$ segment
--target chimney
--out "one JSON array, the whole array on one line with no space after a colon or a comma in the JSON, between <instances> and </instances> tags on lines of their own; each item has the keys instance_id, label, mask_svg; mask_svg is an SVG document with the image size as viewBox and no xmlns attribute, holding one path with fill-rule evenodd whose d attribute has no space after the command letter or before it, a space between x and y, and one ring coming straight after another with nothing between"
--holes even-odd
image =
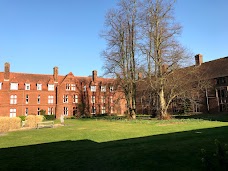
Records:
<instances>
[{"instance_id":1,"label":"chimney","mask_svg":"<svg viewBox=\"0 0 228 171\"><path fill-rule=\"evenodd\" d=\"M96 82L97 76L97 72L98 71L94 70L92 72L92 81L95 82Z\"/></svg>"},{"instance_id":2,"label":"chimney","mask_svg":"<svg viewBox=\"0 0 228 171\"><path fill-rule=\"evenodd\" d=\"M10 65L7 61L7 63L5 63L4 68L4 81L9 81L10 75Z\"/></svg>"},{"instance_id":3,"label":"chimney","mask_svg":"<svg viewBox=\"0 0 228 171\"><path fill-rule=\"evenodd\" d=\"M54 82L57 83L58 81L58 67L54 67L53 70Z\"/></svg>"},{"instance_id":4,"label":"chimney","mask_svg":"<svg viewBox=\"0 0 228 171\"><path fill-rule=\"evenodd\" d=\"M198 66L202 64L203 62L203 55L199 54L198 53L195 57L195 65Z\"/></svg>"}]
</instances>

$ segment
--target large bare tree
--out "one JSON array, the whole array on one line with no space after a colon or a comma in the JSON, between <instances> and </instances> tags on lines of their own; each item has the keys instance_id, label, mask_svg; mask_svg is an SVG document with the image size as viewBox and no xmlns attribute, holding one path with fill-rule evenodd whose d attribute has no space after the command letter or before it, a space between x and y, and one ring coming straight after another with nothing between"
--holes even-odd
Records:
<instances>
[{"instance_id":1,"label":"large bare tree","mask_svg":"<svg viewBox=\"0 0 228 171\"><path fill-rule=\"evenodd\" d=\"M107 13L105 22L106 26L106 30L102 32L101 36L107 41L107 47L103 54L104 60L105 58L105 63L104 68L108 74L113 74L117 79L124 92L127 103L128 113L130 118L135 118L136 116L135 112L136 108L136 60L137 28L137 0L122 0L118 3L118 7L116 9L112 9Z\"/></svg>"}]
</instances>

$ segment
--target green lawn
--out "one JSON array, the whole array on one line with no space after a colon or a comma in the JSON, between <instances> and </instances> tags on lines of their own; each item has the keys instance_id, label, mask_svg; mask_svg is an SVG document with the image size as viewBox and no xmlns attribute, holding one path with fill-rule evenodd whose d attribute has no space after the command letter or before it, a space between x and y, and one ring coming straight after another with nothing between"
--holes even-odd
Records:
<instances>
[{"instance_id":1,"label":"green lawn","mask_svg":"<svg viewBox=\"0 0 228 171\"><path fill-rule=\"evenodd\" d=\"M67 170L163 170L201 170L201 156L200 149L204 148L211 152L215 150L214 140L217 139L224 143L228 143L228 122L225 120L215 121L210 121L210 119L189 119L185 117L184 119L174 119L169 121L147 120L127 121L123 120L115 121L90 119L74 120L65 120L65 127L37 129L24 131L11 132L6 135L0 137L0 169L7 170L24 168L30 170L34 169Z\"/></svg>"}]
</instances>

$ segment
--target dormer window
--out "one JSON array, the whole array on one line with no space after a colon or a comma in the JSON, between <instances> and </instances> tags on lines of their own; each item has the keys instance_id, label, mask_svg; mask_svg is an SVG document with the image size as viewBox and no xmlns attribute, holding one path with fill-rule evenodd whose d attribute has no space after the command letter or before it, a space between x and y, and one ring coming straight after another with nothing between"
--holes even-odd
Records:
<instances>
[{"instance_id":1,"label":"dormer window","mask_svg":"<svg viewBox=\"0 0 228 171\"><path fill-rule=\"evenodd\" d=\"M25 90L30 90L30 84L29 83L25 83Z\"/></svg>"},{"instance_id":2,"label":"dormer window","mask_svg":"<svg viewBox=\"0 0 228 171\"><path fill-rule=\"evenodd\" d=\"M96 92L96 86L91 86L91 92Z\"/></svg>"},{"instance_id":3,"label":"dormer window","mask_svg":"<svg viewBox=\"0 0 228 171\"><path fill-rule=\"evenodd\" d=\"M37 84L37 90L42 90L42 84Z\"/></svg>"},{"instance_id":4,"label":"dormer window","mask_svg":"<svg viewBox=\"0 0 228 171\"><path fill-rule=\"evenodd\" d=\"M114 91L114 87L112 86L110 86L110 92L113 92Z\"/></svg>"},{"instance_id":5,"label":"dormer window","mask_svg":"<svg viewBox=\"0 0 228 171\"><path fill-rule=\"evenodd\" d=\"M106 92L106 86L101 86L101 92Z\"/></svg>"},{"instance_id":6,"label":"dormer window","mask_svg":"<svg viewBox=\"0 0 228 171\"><path fill-rule=\"evenodd\" d=\"M18 83L10 83L10 90L18 90Z\"/></svg>"},{"instance_id":7,"label":"dormer window","mask_svg":"<svg viewBox=\"0 0 228 171\"><path fill-rule=\"evenodd\" d=\"M48 84L48 91L54 91L54 84Z\"/></svg>"}]
</instances>

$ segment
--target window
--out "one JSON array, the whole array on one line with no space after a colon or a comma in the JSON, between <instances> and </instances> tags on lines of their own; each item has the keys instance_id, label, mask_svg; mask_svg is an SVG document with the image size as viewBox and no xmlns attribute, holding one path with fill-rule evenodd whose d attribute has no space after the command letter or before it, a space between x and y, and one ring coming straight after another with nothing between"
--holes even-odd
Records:
<instances>
[{"instance_id":1,"label":"window","mask_svg":"<svg viewBox=\"0 0 228 171\"><path fill-rule=\"evenodd\" d=\"M91 86L91 92L96 92L96 86Z\"/></svg>"},{"instance_id":2,"label":"window","mask_svg":"<svg viewBox=\"0 0 228 171\"><path fill-rule=\"evenodd\" d=\"M25 84L25 90L30 90L30 84L26 83Z\"/></svg>"},{"instance_id":3,"label":"window","mask_svg":"<svg viewBox=\"0 0 228 171\"><path fill-rule=\"evenodd\" d=\"M77 95L73 95L73 103L78 103L78 96Z\"/></svg>"},{"instance_id":4,"label":"window","mask_svg":"<svg viewBox=\"0 0 228 171\"><path fill-rule=\"evenodd\" d=\"M110 92L113 92L114 90L113 86L110 86Z\"/></svg>"},{"instance_id":5,"label":"window","mask_svg":"<svg viewBox=\"0 0 228 171\"><path fill-rule=\"evenodd\" d=\"M102 114L106 113L105 106L102 106L101 112Z\"/></svg>"},{"instance_id":6,"label":"window","mask_svg":"<svg viewBox=\"0 0 228 171\"><path fill-rule=\"evenodd\" d=\"M106 86L101 86L101 92L106 92Z\"/></svg>"},{"instance_id":7,"label":"window","mask_svg":"<svg viewBox=\"0 0 228 171\"><path fill-rule=\"evenodd\" d=\"M37 90L42 90L42 84L37 84Z\"/></svg>"},{"instance_id":8,"label":"window","mask_svg":"<svg viewBox=\"0 0 228 171\"><path fill-rule=\"evenodd\" d=\"M92 107L91 111L92 109L91 114L96 114L96 110L95 106L92 106Z\"/></svg>"},{"instance_id":9,"label":"window","mask_svg":"<svg viewBox=\"0 0 228 171\"><path fill-rule=\"evenodd\" d=\"M2 82L0 82L0 91L2 88Z\"/></svg>"},{"instance_id":10,"label":"window","mask_svg":"<svg viewBox=\"0 0 228 171\"><path fill-rule=\"evenodd\" d=\"M25 108L25 116L28 116L28 108Z\"/></svg>"},{"instance_id":11,"label":"window","mask_svg":"<svg viewBox=\"0 0 228 171\"><path fill-rule=\"evenodd\" d=\"M110 103L113 103L113 98L114 97L110 96Z\"/></svg>"},{"instance_id":12,"label":"window","mask_svg":"<svg viewBox=\"0 0 228 171\"><path fill-rule=\"evenodd\" d=\"M53 115L54 114L53 111L53 107L49 107L48 110L48 115Z\"/></svg>"},{"instance_id":13,"label":"window","mask_svg":"<svg viewBox=\"0 0 228 171\"><path fill-rule=\"evenodd\" d=\"M40 115L40 108L37 108L37 115Z\"/></svg>"},{"instance_id":14,"label":"window","mask_svg":"<svg viewBox=\"0 0 228 171\"><path fill-rule=\"evenodd\" d=\"M68 114L68 107L64 107L63 115L64 114L66 117Z\"/></svg>"},{"instance_id":15,"label":"window","mask_svg":"<svg viewBox=\"0 0 228 171\"><path fill-rule=\"evenodd\" d=\"M83 91L86 91L86 86L84 86L83 89Z\"/></svg>"},{"instance_id":16,"label":"window","mask_svg":"<svg viewBox=\"0 0 228 171\"><path fill-rule=\"evenodd\" d=\"M26 98L26 104L30 103L29 102L29 95L27 93Z\"/></svg>"},{"instance_id":17,"label":"window","mask_svg":"<svg viewBox=\"0 0 228 171\"><path fill-rule=\"evenodd\" d=\"M105 103L105 96L101 96L101 103Z\"/></svg>"},{"instance_id":18,"label":"window","mask_svg":"<svg viewBox=\"0 0 228 171\"><path fill-rule=\"evenodd\" d=\"M53 104L54 102L54 97L52 96L48 96L48 104Z\"/></svg>"},{"instance_id":19,"label":"window","mask_svg":"<svg viewBox=\"0 0 228 171\"><path fill-rule=\"evenodd\" d=\"M11 83L10 86L10 90L18 90L18 83Z\"/></svg>"},{"instance_id":20,"label":"window","mask_svg":"<svg viewBox=\"0 0 228 171\"><path fill-rule=\"evenodd\" d=\"M74 91L76 90L76 85L75 84L71 84L71 90Z\"/></svg>"},{"instance_id":21,"label":"window","mask_svg":"<svg viewBox=\"0 0 228 171\"><path fill-rule=\"evenodd\" d=\"M63 95L63 103L68 103L68 95Z\"/></svg>"},{"instance_id":22,"label":"window","mask_svg":"<svg viewBox=\"0 0 228 171\"><path fill-rule=\"evenodd\" d=\"M10 117L16 117L16 109L10 109Z\"/></svg>"},{"instance_id":23,"label":"window","mask_svg":"<svg viewBox=\"0 0 228 171\"><path fill-rule=\"evenodd\" d=\"M37 102L39 105L40 103L40 95L38 95Z\"/></svg>"},{"instance_id":24,"label":"window","mask_svg":"<svg viewBox=\"0 0 228 171\"><path fill-rule=\"evenodd\" d=\"M54 91L54 84L48 84L48 91Z\"/></svg>"},{"instance_id":25,"label":"window","mask_svg":"<svg viewBox=\"0 0 228 171\"><path fill-rule=\"evenodd\" d=\"M17 95L11 95L10 98L10 104L17 104Z\"/></svg>"},{"instance_id":26,"label":"window","mask_svg":"<svg viewBox=\"0 0 228 171\"><path fill-rule=\"evenodd\" d=\"M70 84L66 84L66 90L70 90Z\"/></svg>"},{"instance_id":27,"label":"window","mask_svg":"<svg viewBox=\"0 0 228 171\"><path fill-rule=\"evenodd\" d=\"M91 103L95 103L95 96L91 96Z\"/></svg>"}]
</instances>

